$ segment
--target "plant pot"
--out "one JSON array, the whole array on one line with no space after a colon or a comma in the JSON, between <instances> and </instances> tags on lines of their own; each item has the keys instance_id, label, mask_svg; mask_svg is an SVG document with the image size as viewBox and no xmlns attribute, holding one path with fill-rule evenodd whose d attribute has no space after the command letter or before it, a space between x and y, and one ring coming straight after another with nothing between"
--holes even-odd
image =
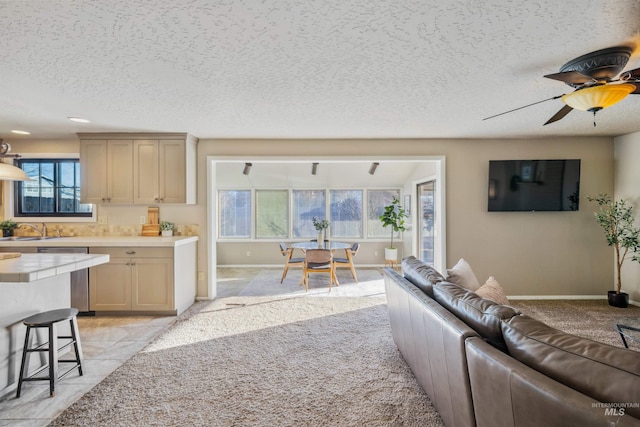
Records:
<instances>
[{"instance_id":1,"label":"plant pot","mask_svg":"<svg viewBox=\"0 0 640 427\"><path fill-rule=\"evenodd\" d=\"M14 229L3 229L2 232L3 237L9 237L14 235Z\"/></svg>"},{"instance_id":2,"label":"plant pot","mask_svg":"<svg viewBox=\"0 0 640 427\"><path fill-rule=\"evenodd\" d=\"M397 261L398 251L398 249L396 248L385 248L385 260L396 261Z\"/></svg>"},{"instance_id":3,"label":"plant pot","mask_svg":"<svg viewBox=\"0 0 640 427\"><path fill-rule=\"evenodd\" d=\"M629 295L624 292L620 292L619 294L612 290L613 291L608 291L608 301L609 305L620 308L627 308L629 304Z\"/></svg>"},{"instance_id":4,"label":"plant pot","mask_svg":"<svg viewBox=\"0 0 640 427\"><path fill-rule=\"evenodd\" d=\"M173 235L173 230L162 230L161 233L162 237L172 237Z\"/></svg>"}]
</instances>

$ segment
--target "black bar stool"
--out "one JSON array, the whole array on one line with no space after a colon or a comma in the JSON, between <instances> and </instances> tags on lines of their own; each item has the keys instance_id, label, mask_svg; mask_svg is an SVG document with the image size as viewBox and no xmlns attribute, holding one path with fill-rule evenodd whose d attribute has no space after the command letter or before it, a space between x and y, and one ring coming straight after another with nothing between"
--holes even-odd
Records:
<instances>
[{"instance_id":1,"label":"black bar stool","mask_svg":"<svg viewBox=\"0 0 640 427\"><path fill-rule=\"evenodd\" d=\"M67 308L43 312L26 318L22 322L27 326L16 398L20 397L23 381L49 381L50 387L50 396L55 396L55 385L57 381L78 367L79 376L83 376L82 363L83 358L77 322L78 309L74 308ZM48 364L39 369L30 376L28 374L29 355L33 352L48 352ZM48 328L48 342L30 349L30 336L32 328ZM67 320L70 324L71 336L57 336L57 323ZM58 360L58 352L72 345L75 351L75 359L63 360ZM58 363L74 363L73 367L61 375L58 375ZM67 339L71 341L58 349L58 339ZM34 377L47 368L50 375L46 377Z\"/></svg>"}]
</instances>

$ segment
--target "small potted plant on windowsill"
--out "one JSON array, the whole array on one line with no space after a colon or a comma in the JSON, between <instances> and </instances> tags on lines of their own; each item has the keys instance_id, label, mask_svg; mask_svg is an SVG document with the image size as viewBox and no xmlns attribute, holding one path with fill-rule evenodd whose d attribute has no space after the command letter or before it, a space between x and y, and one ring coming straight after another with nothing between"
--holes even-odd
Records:
<instances>
[{"instance_id":1,"label":"small potted plant on windowsill","mask_svg":"<svg viewBox=\"0 0 640 427\"><path fill-rule=\"evenodd\" d=\"M385 249L385 260L390 261L397 261L398 256L397 253L397 249L393 245L393 241L394 233L402 232L406 231L405 220L408 216L406 210L400 207L398 198L394 197L392 203L384 207L384 213L379 218L381 221L383 227L391 226L391 237L390 246Z\"/></svg>"},{"instance_id":2,"label":"small potted plant on windowsill","mask_svg":"<svg viewBox=\"0 0 640 427\"><path fill-rule=\"evenodd\" d=\"M6 237L13 236L14 232L14 230L18 227L17 223L10 219L0 222L0 229L2 229L2 233L3 237Z\"/></svg>"},{"instance_id":3,"label":"small potted plant on windowsill","mask_svg":"<svg viewBox=\"0 0 640 427\"><path fill-rule=\"evenodd\" d=\"M615 290L608 291L608 301L610 305L621 308L628 308L629 296L626 292L621 292L621 269L624 262L628 257L634 261L640 262L640 256L638 252L640 249L640 229L635 224L632 206L628 205L626 200L622 199L613 201L607 194L601 194L596 197L587 196L587 200L596 202L600 209L594 213L597 223L603 228L608 245L613 247L615 256L617 280Z\"/></svg>"},{"instance_id":4,"label":"small potted plant on windowsill","mask_svg":"<svg viewBox=\"0 0 640 427\"><path fill-rule=\"evenodd\" d=\"M161 221L160 223L161 235L164 237L169 237L173 236L173 230L175 229L175 225L172 223L168 221Z\"/></svg>"}]
</instances>

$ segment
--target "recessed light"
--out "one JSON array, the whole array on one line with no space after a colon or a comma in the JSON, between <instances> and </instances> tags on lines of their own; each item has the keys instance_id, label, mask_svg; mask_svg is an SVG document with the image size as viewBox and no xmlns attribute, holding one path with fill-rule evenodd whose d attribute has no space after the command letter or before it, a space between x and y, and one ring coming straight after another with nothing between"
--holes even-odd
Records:
<instances>
[{"instance_id":1,"label":"recessed light","mask_svg":"<svg viewBox=\"0 0 640 427\"><path fill-rule=\"evenodd\" d=\"M84 119L85 118L75 117L68 117L68 119L74 122L81 123L90 123L90 120Z\"/></svg>"},{"instance_id":2,"label":"recessed light","mask_svg":"<svg viewBox=\"0 0 640 427\"><path fill-rule=\"evenodd\" d=\"M11 132L15 134L26 135L30 135L31 133L27 131L19 130L11 130Z\"/></svg>"}]
</instances>

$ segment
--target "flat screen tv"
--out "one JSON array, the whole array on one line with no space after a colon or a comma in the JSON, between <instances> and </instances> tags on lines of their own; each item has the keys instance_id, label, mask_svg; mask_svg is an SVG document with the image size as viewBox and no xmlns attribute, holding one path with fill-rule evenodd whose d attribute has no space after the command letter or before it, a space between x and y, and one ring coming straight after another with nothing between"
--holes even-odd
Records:
<instances>
[{"instance_id":1,"label":"flat screen tv","mask_svg":"<svg viewBox=\"0 0 640 427\"><path fill-rule=\"evenodd\" d=\"M488 205L488 212L507 211L578 211L579 207L580 173L580 159L570 159L568 160L497 160L489 162Z\"/></svg>"}]
</instances>

